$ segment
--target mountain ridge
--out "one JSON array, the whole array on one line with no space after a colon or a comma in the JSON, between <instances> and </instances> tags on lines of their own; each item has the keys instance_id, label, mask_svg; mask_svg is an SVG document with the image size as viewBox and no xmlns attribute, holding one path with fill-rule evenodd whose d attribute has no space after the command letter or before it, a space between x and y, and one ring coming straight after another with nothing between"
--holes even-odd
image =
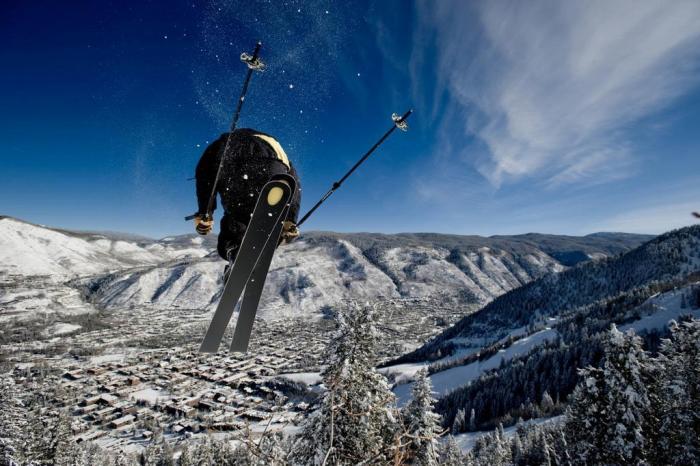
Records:
<instances>
[{"instance_id":1,"label":"mountain ridge","mask_svg":"<svg viewBox=\"0 0 700 466\"><path fill-rule=\"evenodd\" d=\"M564 270L570 264L561 260L560 252L577 251L576 261L618 254L642 242L646 236L636 236L607 240L549 235L526 236L510 240L506 237L491 239L475 236L422 233L386 234L358 233L307 232L296 242L279 250L272 265L261 303L261 316L318 313L347 299L422 298L439 295L453 302L465 304L465 313L503 293L548 273ZM0 221L0 276L26 276L43 275L53 282L68 282L85 294L90 303L106 310L139 306L153 306L161 308L211 309L222 289L221 274L224 264L215 254L215 236L179 235L156 240L131 239L122 234L74 232L41 226L4 216ZM544 250L537 247L537 241L542 241Z\"/></svg>"},{"instance_id":2,"label":"mountain ridge","mask_svg":"<svg viewBox=\"0 0 700 466\"><path fill-rule=\"evenodd\" d=\"M503 294L475 312L463 318L416 350L397 359L396 363L415 362L425 360L433 360L456 351L460 347L468 347L471 338L491 333L499 335L530 324L536 318L556 317L559 313L613 296L656 281L667 281L700 270L700 225L694 225L662 234L620 256L584 263L555 275L549 274ZM494 336L492 340L497 340L499 336Z\"/></svg>"}]
</instances>

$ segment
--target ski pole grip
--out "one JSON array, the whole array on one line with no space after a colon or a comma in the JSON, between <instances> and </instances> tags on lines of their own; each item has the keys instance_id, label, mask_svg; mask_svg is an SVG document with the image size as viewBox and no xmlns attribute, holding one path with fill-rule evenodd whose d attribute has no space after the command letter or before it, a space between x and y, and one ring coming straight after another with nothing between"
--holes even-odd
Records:
<instances>
[{"instance_id":1,"label":"ski pole grip","mask_svg":"<svg viewBox=\"0 0 700 466\"><path fill-rule=\"evenodd\" d=\"M190 215L183 218L187 221L190 221L194 219L197 215L197 213Z\"/></svg>"}]
</instances>

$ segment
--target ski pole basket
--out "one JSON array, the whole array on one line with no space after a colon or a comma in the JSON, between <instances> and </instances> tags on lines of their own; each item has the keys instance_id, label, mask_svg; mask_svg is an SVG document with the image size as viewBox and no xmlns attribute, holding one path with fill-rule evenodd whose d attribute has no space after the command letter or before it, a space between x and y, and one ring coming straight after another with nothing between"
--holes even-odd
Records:
<instances>
[{"instance_id":1,"label":"ski pole basket","mask_svg":"<svg viewBox=\"0 0 700 466\"><path fill-rule=\"evenodd\" d=\"M256 71L264 71L266 66L264 62L260 58L256 56L258 54L254 53L252 56L244 52L240 56L241 61L245 63L249 69Z\"/></svg>"},{"instance_id":2,"label":"ski pole basket","mask_svg":"<svg viewBox=\"0 0 700 466\"><path fill-rule=\"evenodd\" d=\"M394 123L397 128L404 132L408 131L408 125L406 121L407 115L405 116L401 116L395 113L392 114L392 119Z\"/></svg>"}]
</instances>

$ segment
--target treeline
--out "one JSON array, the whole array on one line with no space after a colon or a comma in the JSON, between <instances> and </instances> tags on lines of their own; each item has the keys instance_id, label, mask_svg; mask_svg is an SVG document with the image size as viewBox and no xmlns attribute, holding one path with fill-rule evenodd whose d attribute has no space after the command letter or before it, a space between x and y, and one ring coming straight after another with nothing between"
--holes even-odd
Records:
<instances>
[{"instance_id":1,"label":"treeline","mask_svg":"<svg viewBox=\"0 0 700 466\"><path fill-rule=\"evenodd\" d=\"M603 342L605 363L599 368L589 367L581 371L582 380L577 386L569 406L561 422L531 427L520 425L512 437L508 437L501 428L477 441L474 449L459 462L452 464L481 465L625 465L632 464L663 465L687 465L700 463L700 414L697 409L700 395L700 320L693 320L671 326L670 338L663 340L655 357L643 350L641 339L633 334L623 334L613 327L606 335Z\"/></svg>"},{"instance_id":2,"label":"treeline","mask_svg":"<svg viewBox=\"0 0 700 466\"><path fill-rule=\"evenodd\" d=\"M664 234L619 257L588 262L558 274L551 274L504 294L487 305L480 311L465 317L440 335L412 353L400 358L395 362L412 362L438 359L452 353L456 347L449 340L458 337L463 338L488 336L493 341L503 338L512 329L530 325L544 317L561 314L597 301L604 300L655 282L666 282L683 278L693 272L691 265L693 260L700 258L700 224Z\"/></svg>"},{"instance_id":3,"label":"treeline","mask_svg":"<svg viewBox=\"0 0 700 466\"><path fill-rule=\"evenodd\" d=\"M466 386L456 389L439 400L436 409L443 417L446 426L457 432L492 429L500 423L506 426L513 425L518 418L527 419L557 414L578 382L578 369L588 366L598 367L601 363L603 354L602 337L612 323L623 324L640 318L639 307L653 295L669 291L688 284L688 279L669 283L656 283L629 291L618 296L576 309L567 316L563 316L555 327L559 338L533 349L524 356L508 361ZM662 338L668 332L660 329L643 332L641 337L645 348L653 354L657 352ZM682 301L688 310L700 307L697 300L700 295L700 286L687 286L682 292ZM484 359L484 355L493 355L508 342L487 348L484 352L466 358L464 364ZM541 406L546 393L555 401L555 408ZM471 410L475 411L471 424L462 420L463 416L469 419ZM431 366L431 373L437 370Z\"/></svg>"}]
</instances>

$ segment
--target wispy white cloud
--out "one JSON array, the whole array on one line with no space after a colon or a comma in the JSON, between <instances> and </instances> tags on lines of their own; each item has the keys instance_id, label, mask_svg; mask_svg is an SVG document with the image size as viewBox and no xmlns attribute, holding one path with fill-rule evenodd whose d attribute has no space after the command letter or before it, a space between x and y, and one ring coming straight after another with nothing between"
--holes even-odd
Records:
<instances>
[{"instance_id":1,"label":"wispy white cloud","mask_svg":"<svg viewBox=\"0 0 700 466\"><path fill-rule=\"evenodd\" d=\"M635 209L613 216L594 226L594 231L621 231L635 233L661 233L693 224L698 223L697 219L692 216L690 212L700 210L700 201L691 201L663 204L657 204Z\"/></svg>"},{"instance_id":2,"label":"wispy white cloud","mask_svg":"<svg viewBox=\"0 0 700 466\"><path fill-rule=\"evenodd\" d=\"M472 161L478 171L494 185L531 177L538 179L548 188L566 183L599 183L615 179L633 171L635 147L626 132L630 125L662 108L687 91L697 82L700 51L700 4L697 0L665 2L650 0L565 2L553 1L504 1L468 2L457 1L418 2L419 32L415 39L426 40L426 31L433 31L437 47L437 72L458 111L453 113L466 115L459 137L476 136L488 149ZM421 43L415 43L416 50L411 68L412 79L420 79L419 65L426 61Z\"/></svg>"}]
</instances>

